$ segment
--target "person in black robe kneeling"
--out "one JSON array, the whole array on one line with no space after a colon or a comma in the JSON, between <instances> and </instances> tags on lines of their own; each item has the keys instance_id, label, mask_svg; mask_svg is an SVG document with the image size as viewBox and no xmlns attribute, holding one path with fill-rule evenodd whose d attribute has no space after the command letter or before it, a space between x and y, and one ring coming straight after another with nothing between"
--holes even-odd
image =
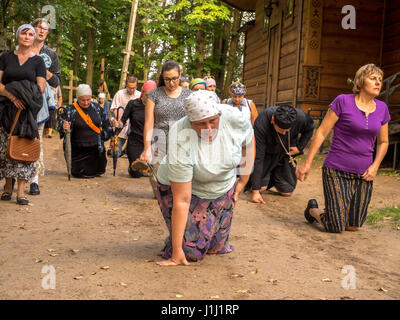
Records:
<instances>
[{"instance_id":1,"label":"person in black robe kneeling","mask_svg":"<svg viewBox=\"0 0 400 320\"><path fill-rule=\"evenodd\" d=\"M254 170L247 187L251 187L252 191L252 202L261 203L265 203L261 195L262 192L273 187L283 196L291 196L296 186L297 180L295 172L296 170L296 164L295 157L299 155L303 154L303 150L313 135L314 125L312 118L301 110L288 105L276 107L270 107L262 111L257 118L254 124L254 132L256 143L256 155L254 165Z\"/></svg>"},{"instance_id":2,"label":"person in black robe kneeling","mask_svg":"<svg viewBox=\"0 0 400 320\"><path fill-rule=\"evenodd\" d=\"M104 146L104 142L111 138L113 132L108 114L102 111L103 109L91 101L92 95L92 91L89 85L85 84L80 84L77 90L77 102L69 105L63 117L59 117L58 129L60 133L60 138L64 138L65 130L71 129L71 145L72 149L71 162L72 166L71 171L72 176L79 178L92 178L104 174L106 170L107 160Z\"/></svg>"}]
</instances>

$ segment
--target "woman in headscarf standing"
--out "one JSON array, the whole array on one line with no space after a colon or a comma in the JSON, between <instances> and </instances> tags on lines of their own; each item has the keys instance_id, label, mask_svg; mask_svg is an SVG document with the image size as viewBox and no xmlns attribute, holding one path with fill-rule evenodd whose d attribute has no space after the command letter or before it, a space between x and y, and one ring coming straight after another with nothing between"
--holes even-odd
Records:
<instances>
[{"instance_id":1,"label":"woman in headscarf standing","mask_svg":"<svg viewBox=\"0 0 400 320\"><path fill-rule=\"evenodd\" d=\"M6 180L4 191L1 196L1 200L11 200L13 189L13 185L12 181L16 180L18 184L17 197L17 203L23 205L29 204L29 200L25 197L24 192L25 183L35 175L36 162L30 163L19 162L9 159L6 155L8 136L10 132L12 123L18 110L22 110L17 124L13 132L19 136L32 139L38 137L38 129L36 121L37 114L42 106L43 100L42 94L45 90L46 82L46 68L43 59L37 55L32 51L32 47L36 34L35 30L31 25L25 24L18 28L16 35L18 43L18 49L8 52L3 53L0 57L0 97L0 146L0 179L5 178ZM27 120L31 115L32 121Z\"/></svg>"},{"instance_id":2,"label":"woman in headscarf standing","mask_svg":"<svg viewBox=\"0 0 400 320\"><path fill-rule=\"evenodd\" d=\"M177 122L171 129L168 141L168 154L163 160L157 175L158 182L157 197L163 217L167 225L170 234L165 243L162 256L168 260L159 262L160 265L171 266L182 264L187 265L189 260L194 261L202 260L206 254L223 254L231 252L234 248L229 242L229 237L234 207L249 178L254 159L254 137L253 130L249 122L239 115L239 110L216 103L211 92L200 90L191 94L185 101L185 108L187 116ZM237 181L237 168L240 164L239 178Z\"/></svg>"},{"instance_id":3,"label":"woman in headscarf standing","mask_svg":"<svg viewBox=\"0 0 400 320\"><path fill-rule=\"evenodd\" d=\"M243 116L251 122L254 127L254 120L258 117L258 112L256 106L253 101L248 99L244 97L247 91L245 86L239 82L236 82L231 84L229 91L231 98L223 100L222 104L227 104L233 106L237 108L242 112Z\"/></svg>"}]
</instances>

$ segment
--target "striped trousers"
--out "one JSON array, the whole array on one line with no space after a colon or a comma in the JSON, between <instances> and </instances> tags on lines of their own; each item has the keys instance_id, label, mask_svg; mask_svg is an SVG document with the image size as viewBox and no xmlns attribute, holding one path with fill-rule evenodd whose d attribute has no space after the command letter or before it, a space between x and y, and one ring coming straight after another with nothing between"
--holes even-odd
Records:
<instances>
[{"instance_id":1,"label":"striped trousers","mask_svg":"<svg viewBox=\"0 0 400 320\"><path fill-rule=\"evenodd\" d=\"M337 170L332 168L323 167L322 170L323 185L325 201L325 213L321 215L321 219L325 227L326 231L336 233L343 232L347 226L361 227L366 220L368 207L371 199L373 187L373 181L367 181L363 180L360 174L354 174Z\"/></svg>"}]
</instances>

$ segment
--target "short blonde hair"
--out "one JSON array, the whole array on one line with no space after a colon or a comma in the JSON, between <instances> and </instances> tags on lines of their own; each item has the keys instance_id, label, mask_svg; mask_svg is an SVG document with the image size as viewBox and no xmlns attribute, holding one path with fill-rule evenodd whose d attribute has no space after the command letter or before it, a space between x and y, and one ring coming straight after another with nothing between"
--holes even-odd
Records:
<instances>
[{"instance_id":1,"label":"short blonde hair","mask_svg":"<svg viewBox=\"0 0 400 320\"><path fill-rule=\"evenodd\" d=\"M383 74L384 74L382 70L374 64L366 64L358 69L355 75L355 77L353 83L353 93L358 94L363 87L364 85L365 78L374 73L375 73L379 74L383 79Z\"/></svg>"}]
</instances>

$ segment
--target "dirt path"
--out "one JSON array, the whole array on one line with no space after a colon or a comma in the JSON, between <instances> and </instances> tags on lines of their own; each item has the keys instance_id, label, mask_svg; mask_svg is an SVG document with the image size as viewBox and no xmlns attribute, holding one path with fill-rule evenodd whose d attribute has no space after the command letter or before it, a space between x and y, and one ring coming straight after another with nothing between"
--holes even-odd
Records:
<instances>
[{"instance_id":1,"label":"dirt path","mask_svg":"<svg viewBox=\"0 0 400 320\"><path fill-rule=\"evenodd\" d=\"M17 206L14 200L0 203L0 269L0 299L339 299L346 297L357 299L400 299L400 232L388 226L381 229L365 226L358 232L346 232L342 234L328 234L305 222L303 212L308 198L315 197L321 204L323 199L319 167L314 169L306 183L299 184L292 198L282 198L272 194L265 194L266 205L248 203L249 195L242 195L235 211L231 234L231 243L237 248L230 255L208 256L201 263L194 263L189 267L161 268L154 263L167 233L157 202L153 199L150 185L147 179L130 179L127 172L128 159L120 158L117 177L112 177L112 162L109 158L107 174L100 178L85 180L73 179L68 183L59 137L44 140L47 175L40 180L41 196L29 196L32 205L24 207ZM371 205L377 208L400 204L400 182L391 177L378 176ZM56 274L56 288L45 290L42 286L42 268L47 265L54 266ZM356 289L342 289L342 268L347 265L354 266Z\"/></svg>"}]
</instances>

